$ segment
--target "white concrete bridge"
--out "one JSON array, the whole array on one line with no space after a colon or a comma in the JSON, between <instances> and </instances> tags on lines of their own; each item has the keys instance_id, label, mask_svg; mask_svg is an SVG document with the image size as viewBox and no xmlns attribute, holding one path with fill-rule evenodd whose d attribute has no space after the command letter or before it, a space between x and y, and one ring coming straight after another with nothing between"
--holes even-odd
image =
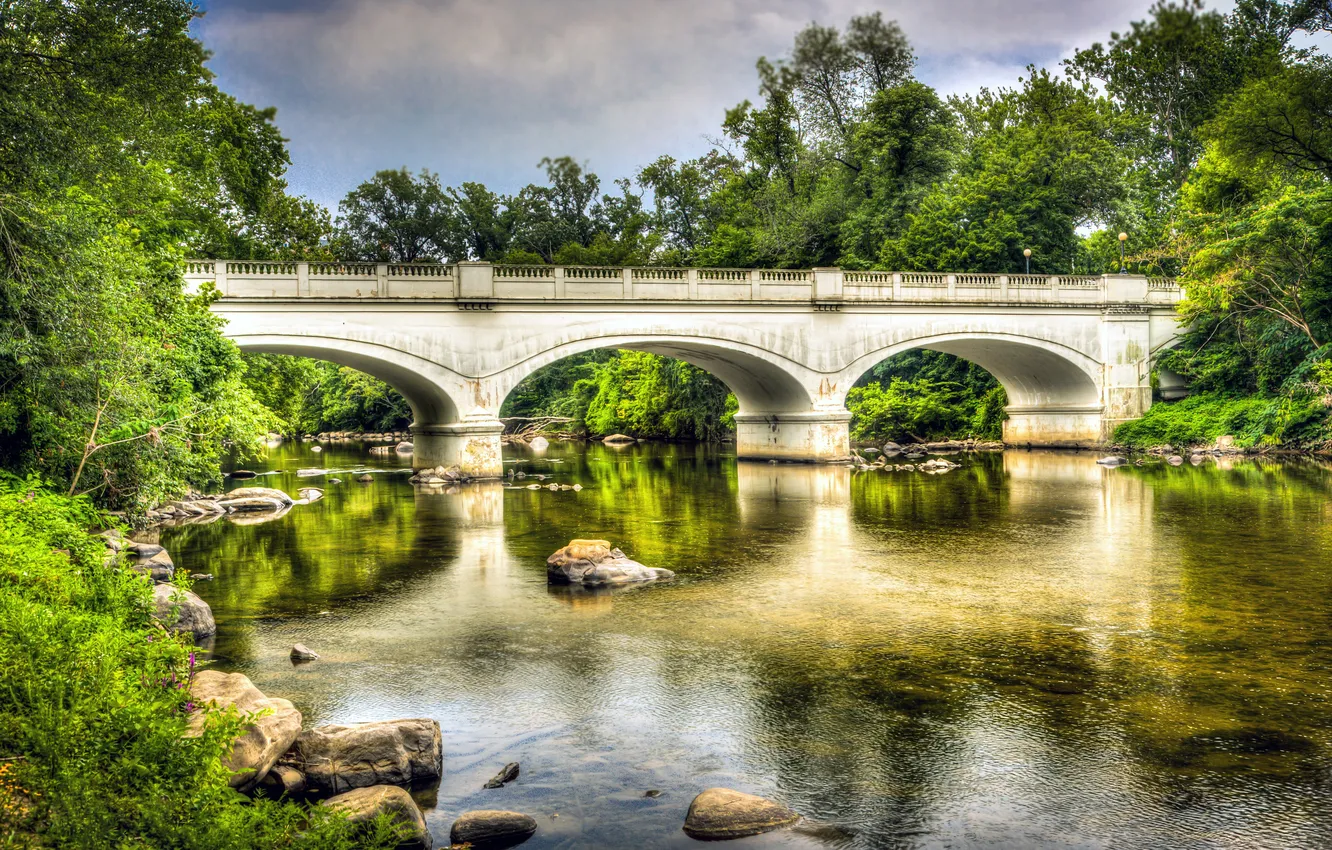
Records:
<instances>
[{"instance_id":1,"label":"white concrete bridge","mask_svg":"<svg viewBox=\"0 0 1332 850\"><path fill-rule=\"evenodd\" d=\"M456 464L477 476L500 473L499 408L510 391L534 370L573 354L599 348L633 349L674 357L705 369L726 383L738 398L737 451L742 458L824 461L848 454L847 392L864 373L885 358L916 347L952 353L981 365L1004 385L1010 402L1003 435L1009 443L1054 446L1091 445L1104 441L1118 423L1141 416L1152 402L1149 378L1154 354L1176 340L1178 288L1172 281L1124 275L1070 276L863 272L838 269L768 270L535 266L209 261L190 261L186 281L197 289L211 283L221 295L212 310L229 321L225 332L244 350L307 356L347 365L380 378L399 390L413 407L416 467Z\"/></svg>"}]
</instances>

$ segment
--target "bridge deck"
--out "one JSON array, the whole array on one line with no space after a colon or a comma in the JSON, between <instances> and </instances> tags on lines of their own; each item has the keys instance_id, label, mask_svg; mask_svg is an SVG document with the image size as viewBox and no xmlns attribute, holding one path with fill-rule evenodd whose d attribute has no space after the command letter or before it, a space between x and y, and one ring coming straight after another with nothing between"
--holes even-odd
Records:
<instances>
[{"instance_id":1,"label":"bridge deck","mask_svg":"<svg viewBox=\"0 0 1332 850\"><path fill-rule=\"evenodd\" d=\"M492 301L641 301L862 303L921 302L978 302L1020 304L1085 305L1110 303L1174 306L1184 295L1174 280L1123 275L1092 276L852 271L835 268L806 270L642 267L518 266L477 263L441 264L403 264L190 260L185 279L195 289L210 283L225 297L251 299L424 299L482 303Z\"/></svg>"}]
</instances>

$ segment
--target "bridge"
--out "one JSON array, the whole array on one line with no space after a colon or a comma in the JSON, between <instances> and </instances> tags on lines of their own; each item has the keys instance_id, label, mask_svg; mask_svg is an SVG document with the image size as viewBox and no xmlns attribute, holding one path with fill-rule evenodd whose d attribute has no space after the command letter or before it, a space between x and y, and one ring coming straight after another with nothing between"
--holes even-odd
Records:
<instances>
[{"instance_id":1,"label":"bridge","mask_svg":"<svg viewBox=\"0 0 1332 850\"><path fill-rule=\"evenodd\" d=\"M1177 340L1176 304L1183 294L1172 280L1128 275L1068 276L852 271L835 268L800 270L492 265L488 263L400 264L206 260L187 263L186 285L197 291L212 285L220 295L211 309L227 321L225 332L242 350L312 357L346 365L382 379L403 394L413 410L414 466L456 465L476 477L501 473L499 409L510 391L534 371L567 356L598 348L641 350L684 360L722 379L738 399L736 449L740 458L824 461L847 455L849 447L846 393L874 364L916 347L950 353L985 367L1008 391L1006 443L1039 446L1090 446L1104 442L1119 423L1141 416L1151 405L1150 375L1154 355Z\"/></svg>"}]
</instances>

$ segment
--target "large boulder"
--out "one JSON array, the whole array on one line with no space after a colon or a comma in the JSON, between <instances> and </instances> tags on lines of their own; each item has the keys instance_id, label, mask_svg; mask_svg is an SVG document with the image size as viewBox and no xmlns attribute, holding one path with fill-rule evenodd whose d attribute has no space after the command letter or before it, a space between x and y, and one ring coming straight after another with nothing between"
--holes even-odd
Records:
<instances>
[{"instance_id":1,"label":"large boulder","mask_svg":"<svg viewBox=\"0 0 1332 850\"><path fill-rule=\"evenodd\" d=\"M255 511L280 510L291 507L295 501L284 492L273 488L255 487L245 487L230 491L218 500L218 505L230 511Z\"/></svg>"},{"instance_id":2,"label":"large boulder","mask_svg":"<svg viewBox=\"0 0 1332 850\"><path fill-rule=\"evenodd\" d=\"M549 556L547 563L549 580L558 583L581 584L587 586L617 585L673 578L675 574L670 570L648 567L629 559L619 548L612 548L608 541L592 539L574 539L566 546Z\"/></svg>"},{"instance_id":3,"label":"large boulder","mask_svg":"<svg viewBox=\"0 0 1332 850\"><path fill-rule=\"evenodd\" d=\"M153 616L160 621L171 631L177 633L189 632L197 639L211 636L216 633L216 625L209 605L194 593L171 584L164 583L154 586L154 607Z\"/></svg>"},{"instance_id":4,"label":"large boulder","mask_svg":"<svg viewBox=\"0 0 1332 850\"><path fill-rule=\"evenodd\" d=\"M683 829L691 837L702 840L725 840L760 834L793 825L800 820L800 816L785 806L763 798L724 788L712 788L701 793L691 802Z\"/></svg>"},{"instance_id":5,"label":"large boulder","mask_svg":"<svg viewBox=\"0 0 1332 850\"><path fill-rule=\"evenodd\" d=\"M603 443L609 445L626 445L638 442L635 438L625 435L616 433L603 438Z\"/></svg>"},{"instance_id":6,"label":"large boulder","mask_svg":"<svg viewBox=\"0 0 1332 850\"><path fill-rule=\"evenodd\" d=\"M402 788L389 784L355 789L324 800L321 805L342 813L354 824L368 824L383 814L388 813L400 830L400 847L418 850L432 850L433 841L421 812L409 793Z\"/></svg>"},{"instance_id":7,"label":"large boulder","mask_svg":"<svg viewBox=\"0 0 1332 850\"><path fill-rule=\"evenodd\" d=\"M479 850L512 847L525 841L537 831L538 824L531 816L515 812L494 810L477 810L464 813L453 824L450 833L450 842L454 845L468 845Z\"/></svg>"},{"instance_id":8,"label":"large boulder","mask_svg":"<svg viewBox=\"0 0 1332 850\"><path fill-rule=\"evenodd\" d=\"M326 725L302 732L284 761L301 770L311 791L336 794L350 789L386 784L403 784L436 779L441 775L443 762L441 729L437 721L427 719L407 719L347 725Z\"/></svg>"},{"instance_id":9,"label":"large boulder","mask_svg":"<svg viewBox=\"0 0 1332 850\"><path fill-rule=\"evenodd\" d=\"M197 709L189 718L190 728L186 735L195 736L202 734L207 716L206 708L224 710L233 707L246 722L226 762L232 773L230 784L241 791L248 790L263 780L277 761L294 743L301 731L302 715L289 700L267 697L243 674L205 670L195 674L190 686L191 697Z\"/></svg>"}]
</instances>

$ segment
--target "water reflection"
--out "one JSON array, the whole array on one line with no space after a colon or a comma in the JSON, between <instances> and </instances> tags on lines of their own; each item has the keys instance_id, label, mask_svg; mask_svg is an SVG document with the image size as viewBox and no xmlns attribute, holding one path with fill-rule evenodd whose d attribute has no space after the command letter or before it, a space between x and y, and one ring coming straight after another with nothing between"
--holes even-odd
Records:
<instances>
[{"instance_id":1,"label":"water reflection","mask_svg":"<svg viewBox=\"0 0 1332 850\"><path fill-rule=\"evenodd\" d=\"M466 808L515 808L542 822L532 847L685 847L682 814L694 792L714 784L780 797L813 819L813 828L747 841L754 846L1293 847L1327 843L1329 612L1329 470L1322 465L1257 462L1103 469L1088 455L1028 452L959 457L964 467L944 475L737 462L713 448L646 446L580 450L557 444L507 459L532 482L583 485L582 492L520 489L508 484L414 489L400 473L327 486L325 499L263 526L220 524L168 530L163 541L187 570L218 575L199 588L219 617L219 663L251 674L265 691L293 698L313 723L431 715L446 729L446 775L429 821L441 842L454 815ZM602 593L546 586L544 557L576 536L606 537L641 561L677 571L674 582ZM294 491L297 467L351 468L374 460L349 447L331 447L314 463L303 445L272 450L270 482ZM480 790L501 764L521 761L523 778L500 793ZM299 640L322 654L321 661L293 669L285 654Z\"/></svg>"}]
</instances>

